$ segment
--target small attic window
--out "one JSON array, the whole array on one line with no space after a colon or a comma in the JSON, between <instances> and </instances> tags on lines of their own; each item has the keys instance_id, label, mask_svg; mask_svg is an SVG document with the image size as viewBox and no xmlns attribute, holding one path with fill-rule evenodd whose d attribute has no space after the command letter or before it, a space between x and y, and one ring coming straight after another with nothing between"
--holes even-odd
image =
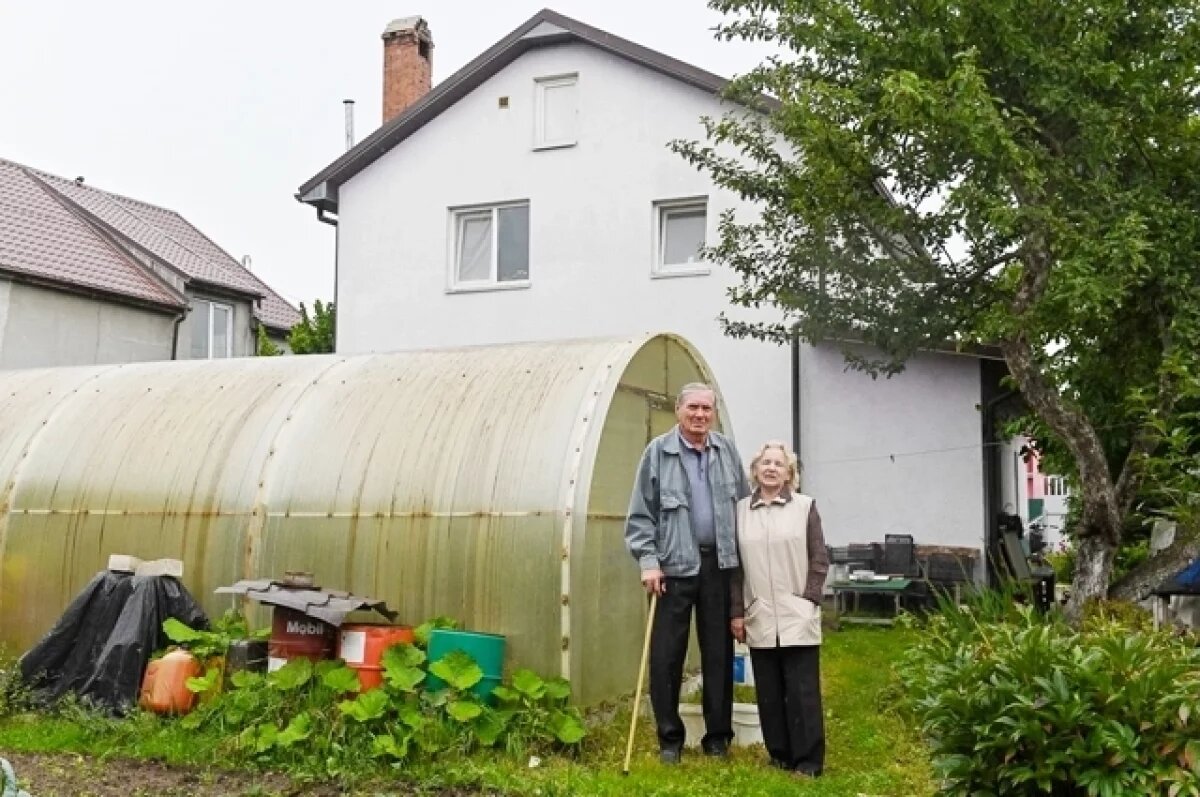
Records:
<instances>
[{"instance_id":1,"label":"small attic window","mask_svg":"<svg viewBox=\"0 0 1200 797\"><path fill-rule=\"evenodd\" d=\"M535 126L534 149L548 149L574 146L578 139L578 74L539 78L535 82Z\"/></svg>"}]
</instances>

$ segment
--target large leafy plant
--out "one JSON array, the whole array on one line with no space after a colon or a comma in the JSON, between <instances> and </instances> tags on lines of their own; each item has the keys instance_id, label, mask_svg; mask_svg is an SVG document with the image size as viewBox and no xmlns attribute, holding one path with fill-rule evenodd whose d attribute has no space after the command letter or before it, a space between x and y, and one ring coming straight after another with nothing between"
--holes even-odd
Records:
<instances>
[{"instance_id":1,"label":"large leafy plant","mask_svg":"<svg viewBox=\"0 0 1200 797\"><path fill-rule=\"evenodd\" d=\"M215 657L224 656L232 643L239 640L251 638L263 639L269 634L269 629L261 629L255 632L250 631L244 615L236 609L230 609L207 630L192 628L176 618L169 618L163 622L162 631L170 641L188 650L202 661Z\"/></svg>"},{"instance_id":2,"label":"large leafy plant","mask_svg":"<svg viewBox=\"0 0 1200 797\"><path fill-rule=\"evenodd\" d=\"M231 675L229 688L219 693L219 673L211 669L204 677L189 679L188 688L210 697L181 721L189 728L213 727L230 740L226 745L232 757L328 776L347 771L364 752L380 759L399 762L451 752L463 754L482 747L499 747L513 754L569 749L580 743L586 732L578 711L568 706L570 687L564 679L544 680L529 670L518 670L506 686L496 687L493 703L474 693L485 673L467 653L455 650L432 664L418 644L400 644L387 648L382 658L384 683L378 688L361 692L357 673L338 660L313 663L299 658L268 674L241 672ZM452 621L441 617L423 626L422 643L426 645L431 628L451 626ZM427 686L431 673L445 686L434 691Z\"/></svg>"},{"instance_id":3,"label":"large leafy plant","mask_svg":"<svg viewBox=\"0 0 1200 797\"><path fill-rule=\"evenodd\" d=\"M1095 612L1080 631L1055 618L1043 618L1026 609L1009 618L987 617L968 609L953 608L930 620L920 642L907 654L900 671L908 707L913 711L933 749L934 764L944 779L943 795L967 797L984 794L1113 797L1120 795L1163 795L1184 797L1200 795L1200 653L1193 642L1127 624L1111 612Z\"/></svg>"},{"instance_id":4,"label":"large leafy plant","mask_svg":"<svg viewBox=\"0 0 1200 797\"><path fill-rule=\"evenodd\" d=\"M571 689L566 679L558 678L544 680L531 670L521 669L514 673L508 686L498 686L494 693L501 706L500 713L509 730L508 741L509 749L520 749L530 744L558 743L564 745L578 744L586 733L582 719L577 709L567 706Z\"/></svg>"}]
</instances>

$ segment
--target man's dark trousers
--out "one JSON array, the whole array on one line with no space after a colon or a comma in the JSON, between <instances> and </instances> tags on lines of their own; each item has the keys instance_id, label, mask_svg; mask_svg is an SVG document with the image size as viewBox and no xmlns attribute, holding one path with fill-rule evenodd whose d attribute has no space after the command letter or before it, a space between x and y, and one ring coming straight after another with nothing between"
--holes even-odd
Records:
<instances>
[{"instance_id":1,"label":"man's dark trousers","mask_svg":"<svg viewBox=\"0 0 1200 797\"><path fill-rule=\"evenodd\" d=\"M732 701L733 641L729 628L729 571L719 570L715 551L701 548L701 570L696 577L666 578L666 592L658 598L650 651L650 694L661 749L681 749L685 740L685 729L678 711L683 669L687 650L691 618L694 607L703 678L703 710L707 732L701 743L706 750L719 746L727 746L732 739Z\"/></svg>"}]
</instances>

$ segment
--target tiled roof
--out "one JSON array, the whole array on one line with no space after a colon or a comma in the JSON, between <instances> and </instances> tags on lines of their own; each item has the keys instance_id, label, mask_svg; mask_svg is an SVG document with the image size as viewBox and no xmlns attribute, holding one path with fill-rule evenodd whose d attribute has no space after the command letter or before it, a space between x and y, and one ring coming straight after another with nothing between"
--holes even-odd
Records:
<instances>
[{"instance_id":1,"label":"tiled roof","mask_svg":"<svg viewBox=\"0 0 1200 797\"><path fill-rule=\"evenodd\" d=\"M10 249L25 249L31 236L41 241L41 270L39 276L74 285L96 287L97 282L113 293L154 301L162 299L131 291L134 272L140 273L142 281L159 285L162 296L171 296L166 303L177 307L179 299L132 256L139 248L181 274L185 280L207 283L263 299L255 308L255 316L269 327L286 330L300 320L297 310L176 212L0 159L0 261L0 268L21 269L7 261L18 260L22 252L10 253ZM18 180L41 188L43 195L63 211L53 216L45 213L31 215L20 207L26 194L9 192L8 182ZM108 243L87 221L104 227L130 246L130 253ZM94 249L104 244L113 255L106 262L92 258ZM122 280L114 280L117 262L129 276ZM23 235L16 233L17 226L27 229ZM78 228L82 239L69 233Z\"/></svg>"},{"instance_id":2,"label":"tiled roof","mask_svg":"<svg viewBox=\"0 0 1200 797\"><path fill-rule=\"evenodd\" d=\"M150 274L68 209L54 192L20 166L0 159L0 269L54 282L67 283L75 286L177 308L186 305L186 300Z\"/></svg>"}]
</instances>

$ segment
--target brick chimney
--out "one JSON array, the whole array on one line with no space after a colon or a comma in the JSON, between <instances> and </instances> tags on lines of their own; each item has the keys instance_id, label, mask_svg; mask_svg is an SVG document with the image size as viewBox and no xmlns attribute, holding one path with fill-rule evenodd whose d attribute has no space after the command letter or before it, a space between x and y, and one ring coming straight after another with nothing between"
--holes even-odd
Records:
<instances>
[{"instance_id":1,"label":"brick chimney","mask_svg":"<svg viewBox=\"0 0 1200 797\"><path fill-rule=\"evenodd\" d=\"M382 35L384 51L383 68L383 124L401 113L431 89L431 61L433 45L432 38L427 22L418 15L394 20L388 25Z\"/></svg>"}]
</instances>

